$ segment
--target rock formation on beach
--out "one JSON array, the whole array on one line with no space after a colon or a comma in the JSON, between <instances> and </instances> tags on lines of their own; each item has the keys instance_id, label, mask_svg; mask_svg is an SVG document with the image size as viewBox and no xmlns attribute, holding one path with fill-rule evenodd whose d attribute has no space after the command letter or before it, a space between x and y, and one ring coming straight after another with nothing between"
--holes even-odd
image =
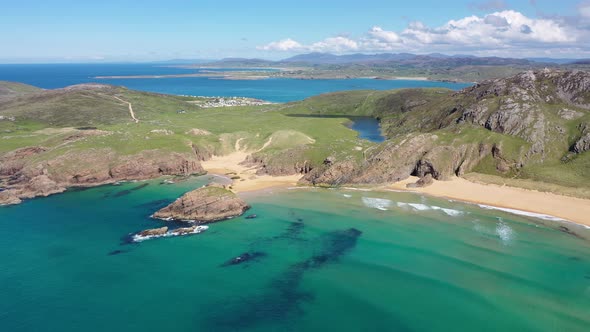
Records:
<instances>
[{"instance_id":1,"label":"rock formation on beach","mask_svg":"<svg viewBox=\"0 0 590 332\"><path fill-rule=\"evenodd\" d=\"M232 218L241 215L251 207L247 204L234 193L224 188L215 185L211 185L186 193L171 204L154 213L153 217L158 219L171 220L169 219L195 222L201 224Z\"/></svg>"}]
</instances>

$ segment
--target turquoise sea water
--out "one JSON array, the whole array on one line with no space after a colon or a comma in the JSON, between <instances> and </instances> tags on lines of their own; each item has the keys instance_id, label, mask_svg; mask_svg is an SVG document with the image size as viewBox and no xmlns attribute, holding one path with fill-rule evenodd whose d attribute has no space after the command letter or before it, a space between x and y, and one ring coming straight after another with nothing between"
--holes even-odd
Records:
<instances>
[{"instance_id":1,"label":"turquoise sea water","mask_svg":"<svg viewBox=\"0 0 590 332\"><path fill-rule=\"evenodd\" d=\"M590 325L590 229L568 224L569 233L559 229L560 224L408 193L296 189L244 195L257 219L240 218L213 224L207 232L191 236L150 240L137 244L128 244L128 234L165 224L150 218L150 214L187 192L209 182L207 175L171 185L160 184L160 180L76 190L0 209L0 331L327 331L589 331ZM229 81L204 78L101 81L146 91L200 95L248 96L275 101L299 100L318 93L349 89L441 86L456 89L466 86L439 82L359 80L289 80ZM133 75L185 73L183 69L138 65L0 65L0 80L19 81L50 89L91 81L98 75ZM355 125L362 138L379 140L377 122ZM231 264L233 258L253 257L242 264Z\"/></svg>"},{"instance_id":2,"label":"turquoise sea water","mask_svg":"<svg viewBox=\"0 0 590 332\"><path fill-rule=\"evenodd\" d=\"M346 79L324 80L279 79L253 80L227 80L215 78L199 77L128 79L95 79L96 76L157 75L185 74L194 72L198 70L167 67L151 64L41 64L37 65L0 65L0 80L21 82L48 89L59 88L75 84L93 82L123 86L136 90L181 95L214 96L236 96L256 98L276 102L284 102L300 100L323 93L346 90L372 89L381 90L400 88L435 87L442 87L457 90L470 85L461 83L402 80ZM218 71L230 71L236 69L226 68Z\"/></svg>"},{"instance_id":3,"label":"turquoise sea water","mask_svg":"<svg viewBox=\"0 0 590 332\"><path fill-rule=\"evenodd\" d=\"M160 184L160 180L70 191L59 195L27 201L20 205L0 208L0 331L238 331L374 331L587 331L590 323L590 230L568 225L575 235L557 231L558 224L409 193L295 189L244 195L257 219L238 218L213 224L204 234L182 237L149 240L138 244L125 244L126 234L165 223L148 218L150 214L183 193L209 181L207 175L172 185ZM225 264L231 259L248 252L257 258L238 265Z\"/></svg>"}]
</instances>

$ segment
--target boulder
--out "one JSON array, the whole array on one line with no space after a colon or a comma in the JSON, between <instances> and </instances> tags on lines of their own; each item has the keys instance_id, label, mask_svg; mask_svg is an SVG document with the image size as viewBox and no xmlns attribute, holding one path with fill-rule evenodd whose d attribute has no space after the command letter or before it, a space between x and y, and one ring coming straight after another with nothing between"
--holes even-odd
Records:
<instances>
[{"instance_id":1,"label":"boulder","mask_svg":"<svg viewBox=\"0 0 590 332\"><path fill-rule=\"evenodd\" d=\"M432 184L433 182L434 181L431 173L428 173L422 177L417 181L415 183L411 183L406 185L407 188L420 188L428 186Z\"/></svg>"}]
</instances>

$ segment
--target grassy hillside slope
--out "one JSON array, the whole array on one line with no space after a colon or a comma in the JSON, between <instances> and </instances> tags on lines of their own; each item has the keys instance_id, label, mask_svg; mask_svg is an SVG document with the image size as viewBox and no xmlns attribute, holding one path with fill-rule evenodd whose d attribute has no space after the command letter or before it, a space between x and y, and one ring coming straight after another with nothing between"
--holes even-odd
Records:
<instances>
[{"instance_id":1,"label":"grassy hillside slope","mask_svg":"<svg viewBox=\"0 0 590 332\"><path fill-rule=\"evenodd\" d=\"M3 83L4 91L12 91L10 97L0 99L0 189L0 198L28 197L56 192L73 185L93 185L125 179L149 178L165 174L186 174L203 172L199 162L216 155L225 155L237 150L249 152L247 162L263 173L274 175L305 173L304 183L323 185L382 183L400 180L410 175L428 176L443 180L455 175L499 181L508 181L529 187L531 183L547 183L538 187L590 198L590 74L583 72L545 71L521 73L510 78L487 81L458 92L442 89L406 89L387 91L351 91L326 94L295 103L202 109L195 98L140 92L114 86L89 84L54 90L41 90L16 84ZM371 116L381 120L382 129L388 140L381 145L357 138L357 133L345 125L357 116ZM138 121L132 119L131 110Z\"/></svg>"}]
</instances>

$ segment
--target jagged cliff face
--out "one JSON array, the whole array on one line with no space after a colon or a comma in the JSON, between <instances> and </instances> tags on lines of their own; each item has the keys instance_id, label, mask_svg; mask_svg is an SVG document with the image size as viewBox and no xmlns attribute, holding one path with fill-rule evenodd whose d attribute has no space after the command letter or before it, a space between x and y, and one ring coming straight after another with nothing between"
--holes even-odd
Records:
<instances>
[{"instance_id":1,"label":"jagged cliff face","mask_svg":"<svg viewBox=\"0 0 590 332\"><path fill-rule=\"evenodd\" d=\"M563 72L547 70L535 72L531 71L525 72L510 78L487 81L464 90L453 97L457 100L462 111L456 123L468 122L481 126L492 131L522 138L532 144L527 154L528 158L538 155L542 160L548 154L560 153L549 149L552 142L562 141L567 131L566 122L575 118L585 116L584 110L590 110L590 74L583 72Z\"/></svg>"},{"instance_id":2,"label":"jagged cliff face","mask_svg":"<svg viewBox=\"0 0 590 332\"><path fill-rule=\"evenodd\" d=\"M439 137L434 134L419 134L415 135L408 135L400 140L385 142L373 151L367 151L366 159L360 162L348 160L344 161L337 161L315 168L305 175L301 182L308 184L319 185L366 184L381 184L395 182L405 179L412 175L421 177L430 176L438 180L446 180L455 175L461 175L474 168L484 157L491 156L498 167L505 167L495 146L489 144L479 143L458 144L454 145L441 142Z\"/></svg>"},{"instance_id":3,"label":"jagged cliff face","mask_svg":"<svg viewBox=\"0 0 590 332\"><path fill-rule=\"evenodd\" d=\"M126 180L142 180L154 178L165 175L180 175L203 174L204 171L197 156L190 154L173 153L159 150L144 151L138 154L126 156L119 156L109 149L74 150L50 159L42 158L47 149L40 147L30 147L17 150L0 157L0 186L5 188L0 194L0 204L17 204L23 199L39 196L44 196L65 191L68 187L77 186L92 186Z\"/></svg>"},{"instance_id":4,"label":"jagged cliff face","mask_svg":"<svg viewBox=\"0 0 590 332\"><path fill-rule=\"evenodd\" d=\"M436 179L443 180L455 175L460 175L484 165L498 174L517 174L524 165L557 162L561 159L574 157L590 149L590 73L544 70L525 72L509 78L486 81L458 92L437 95L422 95L414 89L384 97L374 105L385 105L372 114L380 117L390 140L365 153L365 159L359 162L338 161L316 168L304 177L304 182L321 185L329 185L349 183L383 183L400 180L412 175L422 176L429 175Z\"/></svg>"}]
</instances>

